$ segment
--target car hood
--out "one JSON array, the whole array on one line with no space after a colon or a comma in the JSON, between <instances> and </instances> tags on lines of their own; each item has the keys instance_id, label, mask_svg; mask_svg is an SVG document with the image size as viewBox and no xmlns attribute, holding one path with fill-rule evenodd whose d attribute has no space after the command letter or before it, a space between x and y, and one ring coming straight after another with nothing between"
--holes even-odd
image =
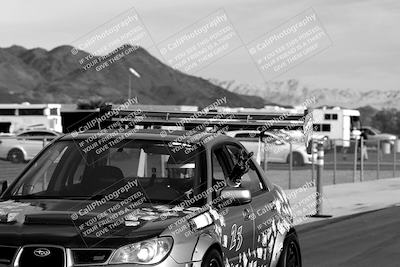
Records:
<instances>
[{"instance_id":1,"label":"car hood","mask_svg":"<svg viewBox=\"0 0 400 267\"><path fill-rule=\"evenodd\" d=\"M119 202L110 201L101 205L92 210L87 208L95 201L69 200L9 200L0 202L0 245L19 246L30 244L50 244L68 247L105 247L112 248L158 236L181 218L194 213L201 208L183 208L166 205L154 205L147 203L143 203L139 206L132 208L117 206Z\"/></svg>"}]
</instances>

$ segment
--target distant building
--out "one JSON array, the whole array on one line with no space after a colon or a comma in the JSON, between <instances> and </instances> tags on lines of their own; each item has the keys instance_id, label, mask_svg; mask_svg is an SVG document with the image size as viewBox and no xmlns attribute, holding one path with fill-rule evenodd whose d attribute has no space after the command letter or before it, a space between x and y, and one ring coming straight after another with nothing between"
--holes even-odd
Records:
<instances>
[{"instance_id":1,"label":"distant building","mask_svg":"<svg viewBox=\"0 0 400 267\"><path fill-rule=\"evenodd\" d=\"M21 104L0 104L0 133L13 133L21 130L34 129L48 129L60 132L62 132L62 127L61 116L60 112L61 106L60 104L35 104L23 103Z\"/></svg>"}]
</instances>

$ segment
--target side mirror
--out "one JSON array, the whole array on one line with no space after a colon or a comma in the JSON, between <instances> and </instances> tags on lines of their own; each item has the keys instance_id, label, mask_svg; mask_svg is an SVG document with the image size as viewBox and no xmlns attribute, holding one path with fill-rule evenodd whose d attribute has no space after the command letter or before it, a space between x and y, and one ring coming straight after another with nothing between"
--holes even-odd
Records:
<instances>
[{"instance_id":1,"label":"side mirror","mask_svg":"<svg viewBox=\"0 0 400 267\"><path fill-rule=\"evenodd\" d=\"M251 193L248 189L231 187L227 187L223 189L222 189L220 193L220 197L224 202L228 202L228 206L236 206L246 204L251 202L252 198Z\"/></svg>"},{"instance_id":2,"label":"side mirror","mask_svg":"<svg viewBox=\"0 0 400 267\"><path fill-rule=\"evenodd\" d=\"M8 186L8 182L6 181L0 181L0 195L2 195L6 190Z\"/></svg>"}]
</instances>

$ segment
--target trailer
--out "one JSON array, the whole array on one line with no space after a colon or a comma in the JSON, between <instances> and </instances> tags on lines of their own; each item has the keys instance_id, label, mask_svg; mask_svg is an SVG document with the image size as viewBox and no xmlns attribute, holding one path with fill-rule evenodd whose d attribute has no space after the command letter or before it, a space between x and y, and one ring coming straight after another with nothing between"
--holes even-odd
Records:
<instances>
[{"instance_id":1,"label":"trailer","mask_svg":"<svg viewBox=\"0 0 400 267\"><path fill-rule=\"evenodd\" d=\"M359 110L349 109L345 109L338 107L324 107L318 108L312 110L313 118L313 139L327 138L331 140L335 140L335 144L340 147L350 147L350 140L356 138L360 134L359 130L361 129L360 114Z\"/></svg>"},{"instance_id":2,"label":"trailer","mask_svg":"<svg viewBox=\"0 0 400 267\"><path fill-rule=\"evenodd\" d=\"M35 104L23 103L21 104L0 104L0 133L11 134L24 130L37 129L43 129L52 130L58 132L62 132L62 125L60 112L61 106L60 104Z\"/></svg>"}]
</instances>

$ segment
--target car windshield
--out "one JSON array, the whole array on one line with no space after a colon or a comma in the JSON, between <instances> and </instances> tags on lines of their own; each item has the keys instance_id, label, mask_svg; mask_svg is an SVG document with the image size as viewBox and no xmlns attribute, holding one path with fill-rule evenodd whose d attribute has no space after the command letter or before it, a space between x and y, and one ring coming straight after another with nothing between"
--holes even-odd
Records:
<instances>
[{"instance_id":1,"label":"car windshield","mask_svg":"<svg viewBox=\"0 0 400 267\"><path fill-rule=\"evenodd\" d=\"M375 128L371 128L373 127L369 128L372 129L370 130L376 134L381 134L381 131Z\"/></svg>"},{"instance_id":2,"label":"car windshield","mask_svg":"<svg viewBox=\"0 0 400 267\"><path fill-rule=\"evenodd\" d=\"M105 196L112 194L118 199L125 199L139 192L146 197L146 202L157 203L179 203L197 193L202 191L202 187L205 183L200 179L201 175L200 161L203 149L189 145L165 143L160 141L132 140L119 140L117 145L111 146L110 143L116 144L116 139L100 146L85 145L89 140L58 141L48 148L29 168L18 181L11 192L10 198L14 199L29 198L43 198L100 199Z\"/></svg>"}]
</instances>

